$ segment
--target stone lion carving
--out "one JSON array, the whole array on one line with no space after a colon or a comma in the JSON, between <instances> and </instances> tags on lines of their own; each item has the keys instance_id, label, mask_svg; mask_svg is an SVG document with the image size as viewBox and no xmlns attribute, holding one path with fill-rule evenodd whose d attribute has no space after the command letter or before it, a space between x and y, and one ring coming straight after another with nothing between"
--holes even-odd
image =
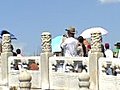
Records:
<instances>
[{"instance_id":1,"label":"stone lion carving","mask_svg":"<svg viewBox=\"0 0 120 90\"><path fill-rule=\"evenodd\" d=\"M51 52L52 51L51 46L51 34L48 32L43 32L41 36L42 42L42 52Z\"/></svg>"}]
</instances>

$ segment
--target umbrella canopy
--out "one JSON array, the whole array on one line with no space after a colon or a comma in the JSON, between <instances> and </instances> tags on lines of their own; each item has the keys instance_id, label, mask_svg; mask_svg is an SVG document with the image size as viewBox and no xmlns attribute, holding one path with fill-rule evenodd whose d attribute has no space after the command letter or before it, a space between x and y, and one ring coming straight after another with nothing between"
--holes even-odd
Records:
<instances>
[{"instance_id":1,"label":"umbrella canopy","mask_svg":"<svg viewBox=\"0 0 120 90\"><path fill-rule=\"evenodd\" d=\"M60 52L61 51L60 44L61 46L63 36L58 36L52 39L52 41L51 46L52 44L52 52Z\"/></svg>"},{"instance_id":2,"label":"umbrella canopy","mask_svg":"<svg viewBox=\"0 0 120 90\"><path fill-rule=\"evenodd\" d=\"M101 27L92 27L94 28L90 28L83 31L80 36L83 36L83 38L90 38L91 37L91 33L98 32L102 33L101 34L101 35L105 35L109 32L107 30Z\"/></svg>"},{"instance_id":3,"label":"umbrella canopy","mask_svg":"<svg viewBox=\"0 0 120 90\"><path fill-rule=\"evenodd\" d=\"M3 34L10 34L11 35L11 39L17 39L13 34L6 30L2 30L0 33L1 37L0 35L0 38L2 38Z\"/></svg>"}]
</instances>

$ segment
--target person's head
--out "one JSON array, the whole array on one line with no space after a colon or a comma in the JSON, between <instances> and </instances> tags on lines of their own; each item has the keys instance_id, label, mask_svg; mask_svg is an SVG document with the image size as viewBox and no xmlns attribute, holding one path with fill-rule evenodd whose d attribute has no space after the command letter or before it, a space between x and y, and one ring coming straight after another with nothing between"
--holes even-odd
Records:
<instances>
[{"instance_id":1,"label":"person's head","mask_svg":"<svg viewBox=\"0 0 120 90\"><path fill-rule=\"evenodd\" d=\"M2 37L3 35L4 34L9 34L11 33L6 30L2 30L1 35Z\"/></svg>"},{"instance_id":2,"label":"person's head","mask_svg":"<svg viewBox=\"0 0 120 90\"><path fill-rule=\"evenodd\" d=\"M68 29L64 29L67 31L68 37L74 37L75 33L76 32L74 27L69 27Z\"/></svg>"},{"instance_id":3,"label":"person's head","mask_svg":"<svg viewBox=\"0 0 120 90\"><path fill-rule=\"evenodd\" d=\"M115 45L117 49L120 49L120 42L117 42Z\"/></svg>"},{"instance_id":4,"label":"person's head","mask_svg":"<svg viewBox=\"0 0 120 90\"><path fill-rule=\"evenodd\" d=\"M105 43L105 48L108 49L109 49L110 45L109 47L109 43Z\"/></svg>"},{"instance_id":5,"label":"person's head","mask_svg":"<svg viewBox=\"0 0 120 90\"><path fill-rule=\"evenodd\" d=\"M89 42L86 38L85 40L84 38L83 43L86 47L91 44Z\"/></svg>"},{"instance_id":6,"label":"person's head","mask_svg":"<svg viewBox=\"0 0 120 90\"><path fill-rule=\"evenodd\" d=\"M83 43L84 39L82 36L80 36L77 38L80 43Z\"/></svg>"},{"instance_id":7,"label":"person's head","mask_svg":"<svg viewBox=\"0 0 120 90\"><path fill-rule=\"evenodd\" d=\"M20 49L16 49L16 52L17 54L21 54L21 50Z\"/></svg>"}]
</instances>

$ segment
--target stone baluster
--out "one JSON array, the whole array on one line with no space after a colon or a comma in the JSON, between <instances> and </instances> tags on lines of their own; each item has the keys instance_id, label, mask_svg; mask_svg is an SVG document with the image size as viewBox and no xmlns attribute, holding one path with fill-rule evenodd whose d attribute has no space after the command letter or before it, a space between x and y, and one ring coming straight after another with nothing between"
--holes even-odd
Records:
<instances>
[{"instance_id":1,"label":"stone baluster","mask_svg":"<svg viewBox=\"0 0 120 90\"><path fill-rule=\"evenodd\" d=\"M2 47L1 60L1 68L2 66L1 70L2 74L1 72L1 77L0 77L2 80L2 84L8 85L8 58L9 56L13 56L12 52L10 51L12 51L11 46L11 38L10 34L3 34L2 39ZM1 83L0 82L0 84L1 84Z\"/></svg>"},{"instance_id":2,"label":"stone baluster","mask_svg":"<svg viewBox=\"0 0 120 90\"><path fill-rule=\"evenodd\" d=\"M95 33L91 33L91 53L97 52L101 52L102 50L101 48L102 44L101 46L102 42L102 37L100 32L93 32Z\"/></svg>"},{"instance_id":3,"label":"stone baluster","mask_svg":"<svg viewBox=\"0 0 120 90\"><path fill-rule=\"evenodd\" d=\"M49 89L50 88L49 79L49 57L52 56L51 40L51 34L48 32L43 32L41 35L42 42L41 46L42 50L42 52L40 56L41 60L41 85L42 89Z\"/></svg>"},{"instance_id":4,"label":"stone baluster","mask_svg":"<svg viewBox=\"0 0 120 90\"><path fill-rule=\"evenodd\" d=\"M51 34L48 32L43 32L41 35L42 42L41 47L42 47L42 51L43 53L46 52L52 52L51 43Z\"/></svg>"},{"instance_id":5,"label":"stone baluster","mask_svg":"<svg viewBox=\"0 0 120 90\"><path fill-rule=\"evenodd\" d=\"M11 38L10 34L3 34L2 39L2 53L9 52L11 52L12 51L11 46Z\"/></svg>"},{"instance_id":6,"label":"stone baluster","mask_svg":"<svg viewBox=\"0 0 120 90\"><path fill-rule=\"evenodd\" d=\"M79 84L80 90L91 90L89 88L90 84L89 79L90 79L90 75L89 77L88 72L87 74L85 70L83 70L82 73L80 73L78 80L79 78Z\"/></svg>"},{"instance_id":7,"label":"stone baluster","mask_svg":"<svg viewBox=\"0 0 120 90\"><path fill-rule=\"evenodd\" d=\"M90 89L95 90L99 90L99 73L98 75L99 71L99 68L98 61L100 57L103 57L103 53L101 52L102 50L102 46L101 48L102 44L102 37L100 32L96 30L96 32L92 32L91 35L91 53L89 55L89 69L90 81L91 85L90 83Z\"/></svg>"},{"instance_id":8,"label":"stone baluster","mask_svg":"<svg viewBox=\"0 0 120 90\"><path fill-rule=\"evenodd\" d=\"M19 86L20 90L30 90L31 88L31 82L30 82L32 78L30 74L31 73L26 72L28 71L24 69L24 70L21 71L19 77L19 82L20 80Z\"/></svg>"}]
</instances>

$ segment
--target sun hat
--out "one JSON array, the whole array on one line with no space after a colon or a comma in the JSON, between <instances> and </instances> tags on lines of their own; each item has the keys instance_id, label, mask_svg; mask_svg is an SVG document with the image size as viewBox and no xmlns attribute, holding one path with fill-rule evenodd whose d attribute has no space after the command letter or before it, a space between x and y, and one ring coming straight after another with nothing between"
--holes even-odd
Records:
<instances>
[{"instance_id":1,"label":"sun hat","mask_svg":"<svg viewBox=\"0 0 120 90\"><path fill-rule=\"evenodd\" d=\"M71 33L75 33L76 32L74 27L69 27L68 29L64 29L67 31Z\"/></svg>"}]
</instances>

